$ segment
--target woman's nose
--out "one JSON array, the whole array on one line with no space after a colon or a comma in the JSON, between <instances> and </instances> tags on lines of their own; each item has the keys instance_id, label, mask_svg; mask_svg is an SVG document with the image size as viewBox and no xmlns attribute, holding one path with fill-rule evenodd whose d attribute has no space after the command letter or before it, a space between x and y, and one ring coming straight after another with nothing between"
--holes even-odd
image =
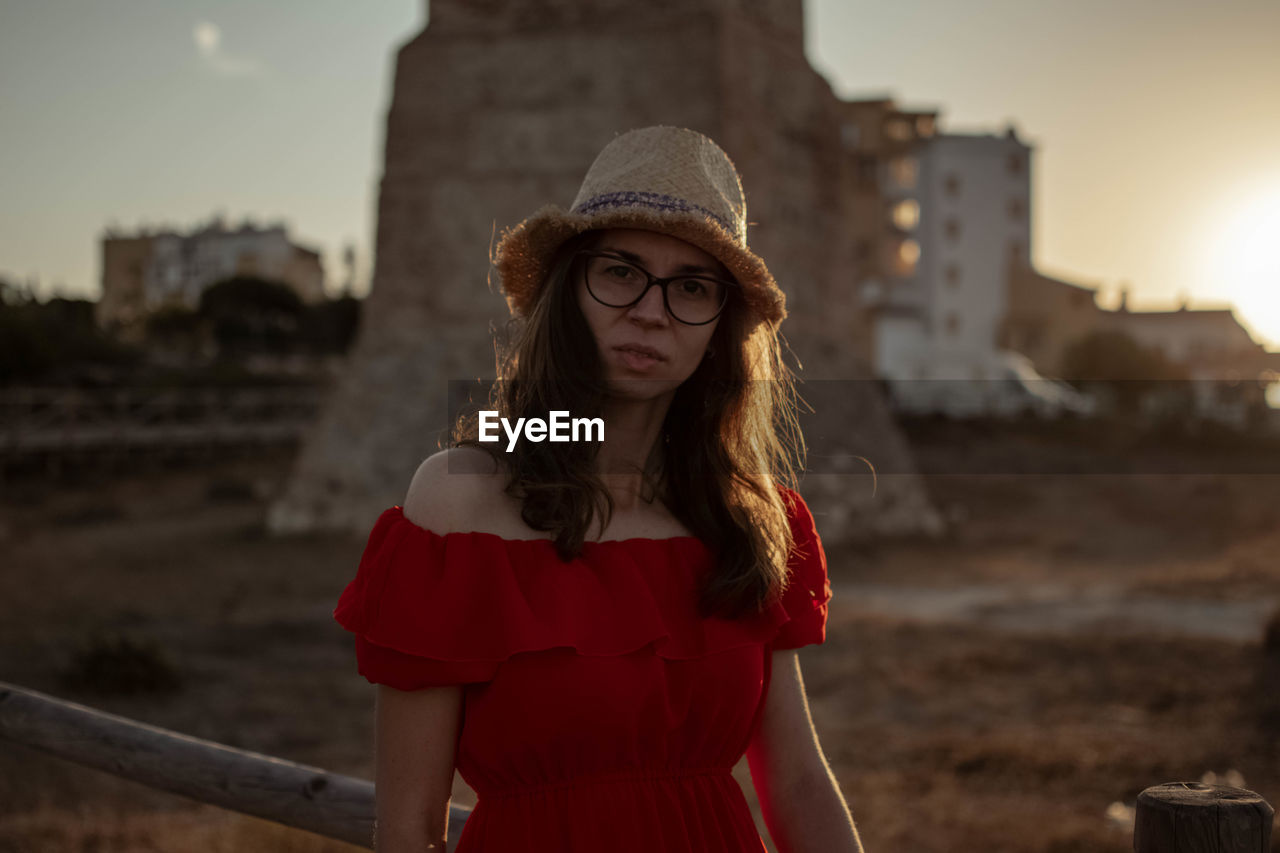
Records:
<instances>
[{"instance_id":1,"label":"woman's nose","mask_svg":"<svg viewBox=\"0 0 1280 853\"><path fill-rule=\"evenodd\" d=\"M640 301L631 307L630 312L632 316L654 322L666 321L666 309L661 287L655 286L649 288Z\"/></svg>"}]
</instances>

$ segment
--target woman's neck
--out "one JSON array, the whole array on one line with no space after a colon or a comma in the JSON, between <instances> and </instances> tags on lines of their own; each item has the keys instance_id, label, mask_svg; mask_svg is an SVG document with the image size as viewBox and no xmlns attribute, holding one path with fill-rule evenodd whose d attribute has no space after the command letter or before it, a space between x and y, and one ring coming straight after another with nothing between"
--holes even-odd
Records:
<instances>
[{"instance_id":1,"label":"woman's neck","mask_svg":"<svg viewBox=\"0 0 1280 853\"><path fill-rule=\"evenodd\" d=\"M597 475L609 490L616 510L626 512L635 509L642 503L651 503L658 497L645 485L643 472L657 473L661 465L664 440L662 429L670 402L670 396L649 400L637 401L623 400L611 401L605 410L605 436L596 458Z\"/></svg>"}]
</instances>

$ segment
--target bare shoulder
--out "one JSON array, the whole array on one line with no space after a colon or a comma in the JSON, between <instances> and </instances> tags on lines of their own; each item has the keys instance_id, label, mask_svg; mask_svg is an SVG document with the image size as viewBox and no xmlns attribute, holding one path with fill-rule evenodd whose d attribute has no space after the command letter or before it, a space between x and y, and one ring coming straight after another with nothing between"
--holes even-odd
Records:
<instances>
[{"instance_id":1,"label":"bare shoulder","mask_svg":"<svg viewBox=\"0 0 1280 853\"><path fill-rule=\"evenodd\" d=\"M426 458L415 472L403 504L405 518L421 527L440 534L486 529L480 524L487 512L491 516L496 505L510 500L504 493L506 473L490 454L478 448L459 447L440 451Z\"/></svg>"}]
</instances>

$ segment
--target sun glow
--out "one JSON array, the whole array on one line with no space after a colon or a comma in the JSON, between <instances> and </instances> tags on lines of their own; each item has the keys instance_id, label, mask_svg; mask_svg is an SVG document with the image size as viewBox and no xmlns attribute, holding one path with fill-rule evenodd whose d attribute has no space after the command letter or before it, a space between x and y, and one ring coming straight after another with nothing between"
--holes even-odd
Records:
<instances>
[{"instance_id":1,"label":"sun glow","mask_svg":"<svg viewBox=\"0 0 1280 853\"><path fill-rule=\"evenodd\" d=\"M1261 187L1255 186L1244 203L1233 206L1233 212L1220 219L1207 247L1205 272L1207 278L1218 285L1215 289L1238 309L1237 316L1258 335L1268 339L1263 342L1273 349L1280 348L1280 177Z\"/></svg>"}]
</instances>

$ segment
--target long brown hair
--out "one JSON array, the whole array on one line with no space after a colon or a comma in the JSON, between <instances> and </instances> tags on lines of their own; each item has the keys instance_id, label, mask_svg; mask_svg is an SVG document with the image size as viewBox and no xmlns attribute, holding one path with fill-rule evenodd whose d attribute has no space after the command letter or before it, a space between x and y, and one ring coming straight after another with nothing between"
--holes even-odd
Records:
<instances>
[{"instance_id":1,"label":"long brown hair","mask_svg":"<svg viewBox=\"0 0 1280 853\"><path fill-rule=\"evenodd\" d=\"M804 444L797 420L794 375L782 358L782 343L776 330L763 322L748 334L746 306L735 288L712 336L713 358L704 358L692 375L677 388L663 426L663 435L642 473L644 485L719 558L699 596L700 613L735 618L757 611L783 587L792 540L784 504L774 483L795 488L796 471L803 466ZM594 246L603 233L597 229L567 240L557 251L540 294L527 318L508 320L504 342L496 342L496 378L487 405L507 418L547 418L552 410L570 411L573 417L603 417L607 393L604 366L576 298L577 251ZM566 561L580 554L592 519L599 516L605 529L614 510L613 500L594 468L599 445L591 442L517 442L510 453L498 451L491 442L480 442L476 411L459 415L448 444L484 448L508 473L506 493L522 500L522 518L533 530L554 531L556 552Z\"/></svg>"}]
</instances>

